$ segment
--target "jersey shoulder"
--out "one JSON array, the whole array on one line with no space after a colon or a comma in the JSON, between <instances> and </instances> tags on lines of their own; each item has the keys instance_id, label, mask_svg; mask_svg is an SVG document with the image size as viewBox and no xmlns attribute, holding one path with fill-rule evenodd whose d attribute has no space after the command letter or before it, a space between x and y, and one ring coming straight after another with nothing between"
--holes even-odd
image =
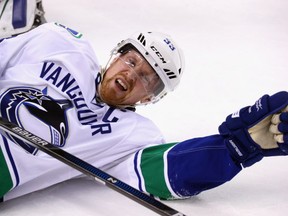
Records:
<instances>
[{"instance_id":1,"label":"jersey shoulder","mask_svg":"<svg viewBox=\"0 0 288 216\"><path fill-rule=\"evenodd\" d=\"M135 112L133 112L134 114L130 116L130 121L132 122L128 123L126 122L127 125L133 125L130 135L129 139L132 140L138 140L140 145L147 146L145 145L156 144L160 144L165 142L165 140L162 132L156 124L150 119L146 117ZM128 111L131 112L133 111Z\"/></svg>"}]
</instances>

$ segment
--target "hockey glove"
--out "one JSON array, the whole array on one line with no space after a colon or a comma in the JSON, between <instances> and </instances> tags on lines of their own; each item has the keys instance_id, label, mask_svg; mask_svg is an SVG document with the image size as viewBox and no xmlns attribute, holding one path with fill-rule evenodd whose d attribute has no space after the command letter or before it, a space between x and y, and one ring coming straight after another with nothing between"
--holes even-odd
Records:
<instances>
[{"instance_id":1,"label":"hockey glove","mask_svg":"<svg viewBox=\"0 0 288 216\"><path fill-rule=\"evenodd\" d=\"M265 156L288 155L288 107L287 109L288 101L288 92L279 92L271 96L265 95L258 100L254 105L243 108L239 111L228 116L225 121L219 127L219 132L225 139L226 144L234 160L240 163L245 167L247 167L261 160Z\"/></svg>"}]
</instances>

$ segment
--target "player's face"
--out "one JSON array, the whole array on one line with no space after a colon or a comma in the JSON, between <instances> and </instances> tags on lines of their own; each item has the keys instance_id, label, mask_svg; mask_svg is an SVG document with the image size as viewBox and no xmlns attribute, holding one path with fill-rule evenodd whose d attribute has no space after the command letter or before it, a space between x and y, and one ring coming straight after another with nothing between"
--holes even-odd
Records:
<instances>
[{"instance_id":1,"label":"player's face","mask_svg":"<svg viewBox=\"0 0 288 216\"><path fill-rule=\"evenodd\" d=\"M153 69L149 64L137 51L133 50L129 50L129 51L115 58L111 65L106 71L99 90L100 96L103 101L110 105L133 105L139 102L143 103L148 102L153 94L153 91L155 88L161 81L160 79Z\"/></svg>"}]
</instances>

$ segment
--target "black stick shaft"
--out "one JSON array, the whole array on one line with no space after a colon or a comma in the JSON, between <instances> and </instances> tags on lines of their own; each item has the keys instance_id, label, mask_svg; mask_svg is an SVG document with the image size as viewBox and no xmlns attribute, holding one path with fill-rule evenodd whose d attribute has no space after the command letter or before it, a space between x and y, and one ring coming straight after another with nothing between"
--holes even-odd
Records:
<instances>
[{"instance_id":1,"label":"black stick shaft","mask_svg":"<svg viewBox=\"0 0 288 216\"><path fill-rule=\"evenodd\" d=\"M170 207L125 183L101 170L84 161L69 153L55 146L39 137L20 127L15 124L8 121L0 117L0 128L7 133L18 138L27 143L35 147L53 157L73 168L83 173L88 176L92 177L99 182L101 182L110 188L120 193L144 206L157 213L164 216L185 216L184 214Z\"/></svg>"}]
</instances>

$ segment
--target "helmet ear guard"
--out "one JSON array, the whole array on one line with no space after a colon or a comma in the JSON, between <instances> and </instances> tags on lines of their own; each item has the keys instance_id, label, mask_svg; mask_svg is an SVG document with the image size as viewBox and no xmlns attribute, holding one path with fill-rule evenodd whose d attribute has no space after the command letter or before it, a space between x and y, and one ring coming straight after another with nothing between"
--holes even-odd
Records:
<instances>
[{"instance_id":1,"label":"helmet ear guard","mask_svg":"<svg viewBox=\"0 0 288 216\"><path fill-rule=\"evenodd\" d=\"M183 73L184 59L182 52L180 49L170 37L170 36L161 33L155 32L137 32L125 40L123 40L111 51L111 55L115 55L117 53L123 53L130 49L136 49L146 60L154 70L160 78L164 84L163 88L159 88L152 97L150 101L145 103L156 103L165 96L169 92L174 90L178 86Z\"/></svg>"}]
</instances>

